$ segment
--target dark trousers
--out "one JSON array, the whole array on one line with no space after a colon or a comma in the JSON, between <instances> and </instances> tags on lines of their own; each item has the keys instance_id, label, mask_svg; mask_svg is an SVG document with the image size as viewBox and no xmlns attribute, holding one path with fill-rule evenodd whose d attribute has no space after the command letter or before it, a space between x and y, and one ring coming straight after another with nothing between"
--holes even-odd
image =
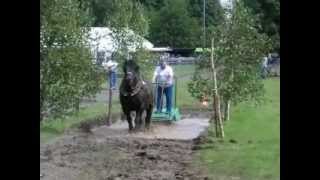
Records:
<instances>
[{"instance_id":1,"label":"dark trousers","mask_svg":"<svg viewBox=\"0 0 320 180\"><path fill-rule=\"evenodd\" d=\"M112 71L111 70L109 79L111 88L115 88L116 86L116 72Z\"/></svg>"},{"instance_id":2,"label":"dark trousers","mask_svg":"<svg viewBox=\"0 0 320 180\"><path fill-rule=\"evenodd\" d=\"M158 86L157 93L157 111L161 111L162 105L163 103L159 101L163 100L164 96L163 98L164 94L166 97L166 106L167 112L171 112L172 104L172 90L173 86L171 84L171 86L163 88L163 87ZM163 95L162 93L163 91Z\"/></svg>"}]
</instances>

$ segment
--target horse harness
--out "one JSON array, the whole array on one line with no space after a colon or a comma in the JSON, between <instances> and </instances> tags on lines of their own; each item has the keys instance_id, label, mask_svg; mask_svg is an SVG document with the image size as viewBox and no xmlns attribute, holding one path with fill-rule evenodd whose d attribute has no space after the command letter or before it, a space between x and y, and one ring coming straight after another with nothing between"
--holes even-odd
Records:
<instances>
[{"instance_id":1,"label":"horse harness","mask_svg":"<svg viewBox=\"0 0 320 180\"><path fill-rule=\"evenodd\" d=\"M142 80L140 81L139 81L131 93L121 91L123 92L120 93L124 96L134 96L135 95L142 89L143 85L147 84Z\"/></svg>"}]
</instances>

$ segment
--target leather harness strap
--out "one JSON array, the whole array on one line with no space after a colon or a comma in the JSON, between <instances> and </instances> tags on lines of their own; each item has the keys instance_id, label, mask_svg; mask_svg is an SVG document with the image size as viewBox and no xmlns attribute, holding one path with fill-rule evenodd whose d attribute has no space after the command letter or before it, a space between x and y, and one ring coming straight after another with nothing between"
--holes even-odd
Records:
<instances>
[{"instance_id":1,"label":"leather harness strap","mask_svg":"<svg viewBox=\"0 0 320 180\"><path fill-rule=\"evenodd\" d=\"M129 96L127 95L133 96L137 94L142 88L142 86L146 84L143 80L141 81L139 81L131 93L126 93L128 92L123 93L125 92L120 93L124 96Z\"/></svg>"}]
</instances>

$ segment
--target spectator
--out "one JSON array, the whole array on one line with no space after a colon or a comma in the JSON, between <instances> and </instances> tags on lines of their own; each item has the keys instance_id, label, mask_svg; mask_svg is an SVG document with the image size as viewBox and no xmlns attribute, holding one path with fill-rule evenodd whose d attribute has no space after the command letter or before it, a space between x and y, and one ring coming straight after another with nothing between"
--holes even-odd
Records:
<instances>
[{"instance_id":1,"label":"spectator","mask_svg":"<svg viewBox=\"0 0 320 180\"><path fill-rule=\"evenodd\" d=\"M263 58L262 67L262 77L263 79L266 78L266 77L268 73L268 68L267 70L268 66L268 58L266 57Z\"/></svg>"},{"instance_id":2,"label":"spectator","mask_svg":"<svg viewBox=\"0 0 320 180\"><path fill-rule=\"evenodd\" d=\"M113 58L111 59L106 63L102 65L107 69L109 76L111 90L112 88L113 90L116 89L117 76L116 75L118 63L113 60Z\"/></svg>"}]
</instances>

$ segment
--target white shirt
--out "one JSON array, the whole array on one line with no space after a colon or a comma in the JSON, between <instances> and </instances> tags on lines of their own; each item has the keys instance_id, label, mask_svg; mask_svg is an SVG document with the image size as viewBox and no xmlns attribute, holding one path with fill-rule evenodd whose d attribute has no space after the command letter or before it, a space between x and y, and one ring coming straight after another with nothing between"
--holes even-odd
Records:
<instances>
[{"instance_id":1,"label":"white shirt","mask_svg":"<svg viewBox=\"0 0 320 180\"><path fill-rule=\"evenodd\" d=\"M268 65L268 58L266 57L264 57L262 65L264 66L262 67L267 67Z\"/></svg>"},{"instance_id":2,"label":"white shirt","mask_svg":"<svg viewBox=\"0 0 320 180\"><path fill-rule=\"evenodd\" d=\"M103 66L107 69L111 69L111 71L115 71L117 67L118 63L115 62L111 60L110 59L107 63L103 63Z\"/></svg>"},{"instance_id":3,"label":"white shirt","mask_svg":"<svg viewBox=\"0 0 320 180\"><path fill-rule=\"evenodd\" d=\"M162 84L160 83L165 83L165 86L169 86L173 84L173 76L174 76L172 68L168 65L165 65L167 66L163 69L162 70L160 66L157 66L154 72L153 78L153 82L156 82Z\"/></svg>"}]
</instances>

